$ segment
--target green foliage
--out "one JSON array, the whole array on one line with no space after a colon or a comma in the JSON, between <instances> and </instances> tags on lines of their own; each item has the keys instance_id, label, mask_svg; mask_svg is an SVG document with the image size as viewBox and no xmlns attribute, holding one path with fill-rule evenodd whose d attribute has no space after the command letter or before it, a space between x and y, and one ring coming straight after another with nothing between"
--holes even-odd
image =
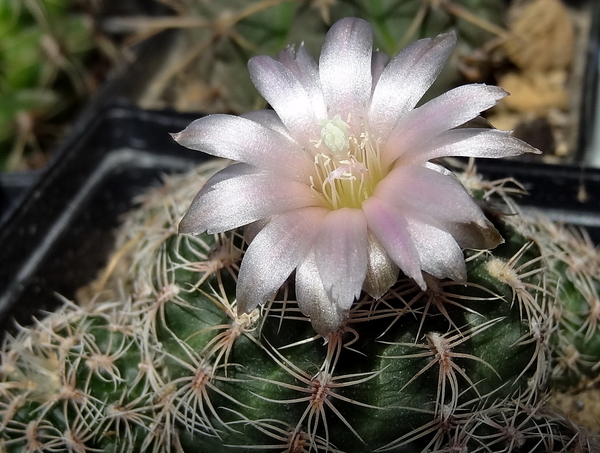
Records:
<instances>
[{"instance_id":1,"label":"green foliage","mask_svg":"<svg viewBox=\"0 0 600 453\"><path fill-rule=\"evenodd\" d=\"M71 10L71 1L43 0L2 0L0 7L0 171L14 169L28 142L35 142L33 126L36 121L49 118L63 110L88 92L86 77L82 61L93 47L91 23L84 16L75 14Z\"/></svg>"}]
</instances>

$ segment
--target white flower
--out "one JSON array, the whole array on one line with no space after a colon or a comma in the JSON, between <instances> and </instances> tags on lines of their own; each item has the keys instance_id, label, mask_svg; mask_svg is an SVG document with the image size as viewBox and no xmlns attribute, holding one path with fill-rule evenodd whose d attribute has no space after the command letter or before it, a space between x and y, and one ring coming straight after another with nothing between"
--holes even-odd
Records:
<instances>
[{"instance_id":1,"label":"white flower","mask_svg":"<svg viewBox=\"0 0 600 453\"><path fill-rule=\"evenodd\" d=\"M216 174L198 194L180 225L181 233L221 232L251 224L258 232L247 249L238 275L237 298L239 309L248 312L271 298L295 269L297 303L319 333L325 337L342 325L349 309L363 289L378 298L398 279L398 268L425 290L423 271L437 278L466 279L462 248L486 249L496 246L503 240L459 182L444 168L428 160L445 156L502 157L538 151L501 130L462 127L507 94L499 87L474 84L458 87L415 109L416 104L437 77L457 41L453 33L415 42L390 60L386 55L372 50L372 32L368 22L350 17L336 23L327 34L318 65L303 47L284 49L276 59L261 55L250 60L249 71L255 86L274 109L252 112L241 117L213 115L198 119L174 137L183 146L240 162Z\"/></svg>"}]
</instances>

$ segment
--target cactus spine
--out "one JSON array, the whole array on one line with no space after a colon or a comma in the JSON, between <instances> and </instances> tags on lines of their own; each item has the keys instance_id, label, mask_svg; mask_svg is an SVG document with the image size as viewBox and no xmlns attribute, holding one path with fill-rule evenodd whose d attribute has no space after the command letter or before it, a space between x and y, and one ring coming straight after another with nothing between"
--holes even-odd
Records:
<instances>
[{"instance_id":1,"label":"cactus spine","mask_svg":"<svg viewBox=\"0 0 600 453\"><path fill-rule=\"evenodd\" d=\"M177 223L203 181L225 164L217 160L185 176L167 178L164 186L139 197L140 206L124 222L109 269L121 266L125 271L109 276L109 288L81 306L65 300L63 308L6 339L2 349L0 395L1 433L0 448L4 451L105 451L109 452L310 451L355 452L386 451L596 451L595 439L543 404L548 381L564 375L567 383L573 367L564 366L564 342L573 341L581 358L577 365L597 363L595 306L582 282L590 282L596 292L597 280L582 277L569 259L584 257L588 269L599 264L597 252L568 231L548 223L531 223L521 215L494 219L507 242L491 252L467 252L469 281L466 285L430 279L426 293L404 278L378 301L365 296L353 307L348 324L324 343L294 303L293 285L285 286L272 303L249 314L237 314L234 298L236 275L244 247L243 234L236 231L220 235L177 236ZM481 182L477 194L484 199L507 190ZM565 274L576 276L563 285ZM567 253L574 244L583 249Z\"/></svg>"}]
</instances>

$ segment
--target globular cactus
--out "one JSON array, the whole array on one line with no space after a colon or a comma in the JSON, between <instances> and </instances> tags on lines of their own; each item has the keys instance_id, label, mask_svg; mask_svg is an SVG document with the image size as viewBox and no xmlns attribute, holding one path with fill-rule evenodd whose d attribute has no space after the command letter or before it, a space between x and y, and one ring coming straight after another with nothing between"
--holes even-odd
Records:
<instances>
[{"instance_id":1,"label":"globular cactus","mask_svg":"<svg viewBox=\"0 0 600 453\"><path fill-rule=\"evenodd\" d=\"M598 333L598 323L600 319L600 254L585 231L558 225L540 217L524 226L527 235L533 239L542 252L548 269L547 274L552 288L556 288L556 295L561 303L555 305L556 333L553 338L552 348L556 352L552 365L551 378L554 386L568 388L586 384L598 375L598 357L600 353L600 337Z\"/></svg>"},{"instance_id":2,"label":"globular cactus","mask_svg":"<svg viewBox=\"0 0 600 453\"><path fill-rule=\"evenodd\" d=\"M177 224L201 183L227 163L216 160L184 176L167 178L165 187L149 191L138 200L141 206L125 218L110 266L109 287L81 306L66 300L62 308L6 339L2 349L0 400L2 423L0 450L9 452L58 451L155 452L276 451L299 452L443 451L452 452L598 451L598 441L544 404L549 379L556 377L565 338L580 338L583 345L597 337L597 325L591 320L575 329L575 318L590 301L586 292L563 282L575 269L551 260L568 252L589 258L586 266L598 266L598 256L588 244L553 224L535 222L521 215L492 217L507 242L492 251L467 253L468 284L430 278L426 292L403 276L380 300L365 296L353 306L347 322L324 343L298 309L292 285L285 285L271 303L248 314L237 314L235 296L236 277L244 250L243 232L178 236ZM475 193L484 199L505 191L502 186L483 183ZM596 364L600 359L597 352L585 350L587 359ZM558 249L549 254L549 243Z\"/></svg>"}]
</instances>

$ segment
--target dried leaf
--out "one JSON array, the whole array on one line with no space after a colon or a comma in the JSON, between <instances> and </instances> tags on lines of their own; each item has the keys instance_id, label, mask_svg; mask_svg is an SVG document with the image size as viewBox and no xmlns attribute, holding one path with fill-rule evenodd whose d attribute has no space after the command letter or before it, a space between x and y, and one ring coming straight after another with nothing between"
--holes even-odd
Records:
<instances>
[{"instance_id":1,"label":"dried leaf","mask_svg":"<svg viewBox=\"0 0 600 453\"><path fill-rule=\"evenodd\" d=\"M498 84L512 95L502 100L503 106L511 110L519 112L529 112L541 115L547 114L550 110L555 109L566 110L568 106L568 95L564 87L566 76L566 71L555 71L547 73L535 72L525 74L515 73L510 73L500 78Z\"/></svg>"},{"instance_id":2,"label":"dried leaf","mask_svg":"<svg viewBox=\"0 0 600 453\"><path fill-rule=\"evenodd\" d=\"M509 30L512 36L504 42L503 47L510 60L524 70L536 70L540 71L556 69L565 69L570 65L574 48L574 33L572 21L564 4L559 0L532 0L525 3L516 2L509 11Z\"/></svg>"}]
</instances>

